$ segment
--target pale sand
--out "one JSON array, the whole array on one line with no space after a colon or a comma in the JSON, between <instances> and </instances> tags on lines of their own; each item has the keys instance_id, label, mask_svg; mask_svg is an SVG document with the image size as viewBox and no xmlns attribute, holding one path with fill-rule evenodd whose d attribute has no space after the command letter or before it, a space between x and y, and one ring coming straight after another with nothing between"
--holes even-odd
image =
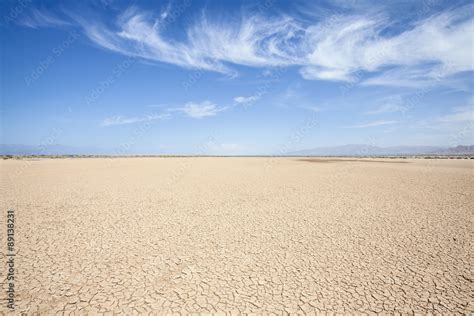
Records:
<instances>
[{"instance_id":1,"label":"pale sand","mask_svg":"<svg viewBox=\"0 0 474 316\"><path fill-rule=\"evenodd\" d=\"M376 159L387 162L366 162L337 160L310 162L295 158L146 158L92 159L47 159L36 161L5 160L0 162L2 214L0 218L2 262L2 279L5 271L5 224L7 208L14 208L16 217L16 267L17 313L71 311L86 313L111 311L129 314L151 312L253 312L296 313L329 312L473 313L473 279L472 270L474 160L406 160ZM4 299L0 311L6 311Z\"/></svg>"}]
</instances>

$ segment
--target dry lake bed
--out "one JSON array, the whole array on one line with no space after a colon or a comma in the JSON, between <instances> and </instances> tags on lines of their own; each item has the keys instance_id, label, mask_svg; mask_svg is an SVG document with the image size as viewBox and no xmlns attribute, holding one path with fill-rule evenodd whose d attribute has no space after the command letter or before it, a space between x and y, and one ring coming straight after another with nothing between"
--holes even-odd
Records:
<instances>
[{"instance_id":1,"label":"dry lake bed","mask_svg":"<svg viewBox=\"0 0 474 316\"><path fill-rule=\"evenodd\" d=\"M110 312L129 314L148 313L255 313L298 314L332 312L339 313L443 313L474 314L472 257L474 198L474 160L299 158L230 158L96 158L13 160L0 161L1 189L1 271L2 285L0 313L10 311L7 307L7 211L14 211L14 296L15 312L50 314L68 312L83 314Z\"/></svg>"}]
</instances>

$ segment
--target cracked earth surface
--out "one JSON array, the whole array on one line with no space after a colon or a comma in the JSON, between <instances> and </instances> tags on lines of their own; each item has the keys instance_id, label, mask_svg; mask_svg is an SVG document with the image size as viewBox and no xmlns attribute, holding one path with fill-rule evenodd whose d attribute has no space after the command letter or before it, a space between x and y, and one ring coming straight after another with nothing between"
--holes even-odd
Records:
<instances>
[{"instance_id":1,"label":"cracked earth surface","mask_svg":"<svg viewBox=\"0 0 474 316\"><path fill-rule=\"evenodd\" d=\"M36 161L0 160L2 214L0 219L2 256L2 287L0 312L6 312L4 274L6 270L5 245L6 210L13 207L16 218L16 312L49 314L68 312L87 314L109 312L131 314L155 312L162 313L250 313L303 314L328 312L341 313L474 314L472 262L474 162L467 160L389 160L385 161L303 160L296 158L90 158L86 159L47 159Z\"/></svg>"}]
</instances>

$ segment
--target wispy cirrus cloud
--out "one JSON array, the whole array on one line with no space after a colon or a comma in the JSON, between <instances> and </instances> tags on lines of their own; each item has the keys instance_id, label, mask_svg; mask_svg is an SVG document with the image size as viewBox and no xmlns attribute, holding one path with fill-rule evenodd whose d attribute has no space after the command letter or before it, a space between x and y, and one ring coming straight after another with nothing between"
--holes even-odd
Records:
<instances>
[{"instance_id":1,"label":"wispy cirrus cloud","mask_svg":"<svg viewBox=\"0 0 474 316\"><path fill-rule=\"evenodd\" d=\"M242 96L234 97L232 105L224 106L220 106L208 100L201 102L190 102L186 103L183 107L173 108L169 108L168 111L179 111L184 113L189 117L199 119L206 117L215 116L219 113L228 110L237 106L247 106L256 102L260 99L260 96L255 95L253 96Z\"/></svg>"},{"instance_id":2,"label":"wispy cirrus cloud","mask_svg":"<svg viewBox=\"0 0 474 316\"><path fill-rule=\"evenodd\" d=\"M345 126L345 128L366 128L379 126L386 125L390 125L399 123L399 121L393 120L376 120L378 121L373 121L361 124L349 126Z\"/></svg>"},{"instance_id":3,"label":"wispy cirrus cloud","mask_svg":"<svg viewBox=\"0 0 474 316\"><path fill-rule=\"evenodd\" d=\"M444 77L461 72L474 70L473 52L471 36L474 32L473 5L465 5L414 22L409 27L398 32L387 32L387 28L394 22L388 15L380 14L334 15L310 22L301 20L298 16L283 15L272 17L249 13L223 20L218 20L204 13L186 27L184 37L178 40L169 36L165 15L132 7L116 17L116 27L109 27L99 21L93 21L73 15L91 41L102 47L125 55L138 57L153 61L168 63L187 68L201 69L229 74L235 74L234 64L254 67L297 66L304 78L311 80L342 81L354 81L362 72L368 74L362 82L367 85L389 85L414 87L439 76Z\"/></svg>"},{"instance_id":4,"label":"wispy cirrus cloud","mask_svg":"<svg viewBox=\"0 0 474 316\"><path fill-rule=\"evenodd\" d=\"M70 21L51 12L32 8L20 23L30 27L40 27L74 25L81 27L88 38L98 46L121 54L140 58L150 61L167 63L190 69L199 69L217 72L233 76L237 73L236 65L258 68L271 67L296 67L303 78L310 80L358 82L365 85L396 86L418 88L456 74L474 70L472 36L474 29L473 4L454 6L438 13L405 23L403 27L392 28L397 25L397 15L389 14L390 6L377 5L377 10L343 10L302 17L300 13L273 15L264 15L256 11L243 10L239 13L226 12L224 19L204 10L182 26L183 36L175 36L169 25L173 4L168 4L162 10L152 11L132 6L111 17L112 21L89 16L78 10L64 10ZM345 7L342 3L336 2L335 6Z\"/></svg>"},{"instance_id":5,"label":"wispy cirrus cloud","mask_svg":"<svg viewBox=\"0 0 474 316\"><path fill-rule=\"evenodd\" d=\"M160 121L168 119L172 118L171 117L171 115L167 113L163 114L152 114L140 117L131 117L115 116L104 119L101 123L101 125L106 127L109 126L120 125L124 125L138 123L156 121Z\"/></svg>"},{"instance_id":6,"label":"wispy cirrus cloud","mask_svg":"<svg viewBox=\"0 0 474 316\"><path fill-rule=\"evenodd\" d=\"M67 26L72 24L70 23L51 12L35 8L31 8L30 10L26 12L18 19L18 23L21 25L32 28L48 27Z\"/></svg>"},{"instance_id":7,"label":"wispy cirrus cloud","mask_svg":"<svg viewBox=\"0 0 474 316\"><path fill-rule=\"evenodd\" d=\"M234 98L234 102L237 104L248 105L248 104L252 104L258 101L261 97L258 95L254 95L252 96L239 96Z\"/></svg>"},{"instance_id":8,"label":"wispy cirrus cloud","mask_svg":"<svg viewBox=\"0 0 474 316\"><path fill-rule=\"evenodd\" d=\"M101 126L108 126L132 124L136 123L167 120L172 118L173 116L170 112L183 112L186 116L197 119L201 119L207 117L215 116L219 113L227 110L231 108L231 106L220 106L210 101L207 100L202 102L189 102L181 107L173 107L171 108L161 104L155 105L151 105L148 107L162 107L164 113L158 114L155 113L142 116L127 117L121 116L112 116L105 119L101 122Z\"/></svg>"},{"instance_id":9,"label":"wispy cirrus cloud","mask_svg":"<svg viewBox=\"0 0 474 316\"><path fill-rule=\"evenodd\" d=\"M199 119L206 117L214 116L223 111L227 110L230 107L220 107L210 101L207 100L200 103L192 102L188 102L182 108L178 108L168 109L171 111L180 111L184 113L189 117Z\"/></svg>"}]
</instances>

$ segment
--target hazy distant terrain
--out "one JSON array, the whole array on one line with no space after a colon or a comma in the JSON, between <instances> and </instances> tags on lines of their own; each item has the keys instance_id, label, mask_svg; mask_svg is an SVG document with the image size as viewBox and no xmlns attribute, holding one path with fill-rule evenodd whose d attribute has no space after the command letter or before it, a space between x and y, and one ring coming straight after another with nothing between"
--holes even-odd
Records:
<instances>
[{"instance_id":1,"label":"hazy distant terrain","mask_svg":"<svg viewBox=\"0 0 474 316\"><path fill-rule=\"evenodd\" d=\"M472 263L474 160L301 158L267 158L154 158L1 160L1 204L15 210L17 255L17 313L39 314L71 312L89 314L106 312L141 313L287 313L336 312L341 313L472 314ZM1 234L0 243L6 244L6 234ZM0 313L6 309L2 303Z\"/></svg>"},{"instance_id":2,"label":"hazy distant terrain","mask_svg":"<svg viewBox=\"0 0 474 316\"><path fill-rule=\"evenodd\" d=\"M369 156L412 155L474 155L474 145L450 147L422 146L406 146L380 147L360 144L358 145L350 145L330 147L321 147L312 149L288 152L289 153L268 153L265 155L316 156ZM147 151L125 150L122 148L110 149L102 149L94 147L78 147L58 145L40 145L36 146L24 145L0 145L0 155L127 155L142 154L159 155L164 153L157 151ZM199 153L202 155L208 154L204 151Z\"/></svg>"},{"instance_id":3,"label":"hazy distant terrain","mask_svg":"<svg viewBox=\"0 0 474 316\"><path fill-rule=\"evenodd\" d=\"M3 155L74 155L89 154L93 155L98 154L111 154L114 152L111 150L101 150L97 148L91 147L79 147L60 145L44 145L40 144L35 146L33 145L24 145L6 144L2 144L0 147L0 154Z\"/></svg>"},{"instance_id":4,"label":"hazy distant terrain","mask_svg":"<svg viewBox=\"0 0 474 316\"><path fill-rule=\"evenodd\" d=\"M434 155L438 154L443 155L463 155L467 154L474 155L474 145L465 146L447 147L423 146L404 146L384 147L380 147L368 145L344 145L346 146L330 147L321 147L312 149L289 152L288 155L297 156L369 156L392 155Z\"/></svg>"}]
</instances>

